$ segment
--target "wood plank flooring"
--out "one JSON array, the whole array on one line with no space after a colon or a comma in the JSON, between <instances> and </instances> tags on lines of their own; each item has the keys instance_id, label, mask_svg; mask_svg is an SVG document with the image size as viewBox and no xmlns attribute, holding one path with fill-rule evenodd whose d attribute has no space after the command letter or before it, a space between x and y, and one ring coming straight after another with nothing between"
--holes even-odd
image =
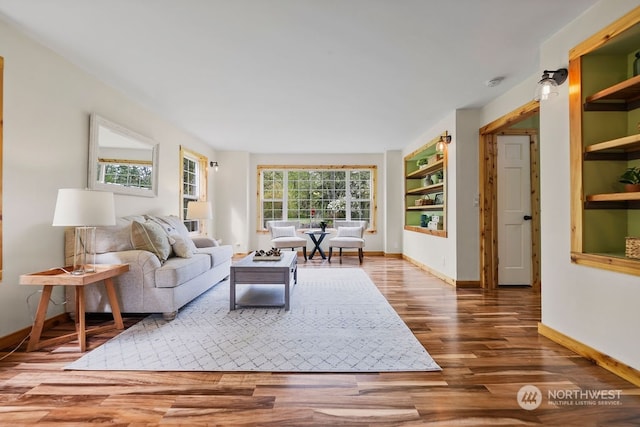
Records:
<instances>
[{"instance_id":1,"label":"wood plank flooring","mask_svg":"<svg viewBox=\"0 0 640 427\"><path fill-rule=\"evenodd\" d=\"M186 426L251 425L274 426L478 426L501 425L588 426L640 426L640 389L536 333L540 317L539 296L527 288L503 289L484 291L473 289L455 289L402 259L365 256L364 269L443 370L439 372L360 374L314 374L185 372L94 372L64 371L63 366L81 355L72 343L28 353L22 348L0 362L0 425L77 426L111 425L128 426L179 425ZM516 395L523 385L534 385L542 391L542 404L534 410L521 409ZM585 398L557 400L558 394L580 391L620 391L620 397L609 401ZM330 264L318 258L308 262L299 259L299 268L358 267L357 256L345 256L341 265L335 257ZM88 346L94 348L117 333L110 332L90 338ZM74 328L70 322L46 333L55 334ZM140 319L127 317L124 323L128 327ZM548 392L556 392L556 400L550 401ZM106 319L95 316L91 321L98 323Z\"/></svg>"}]
</instances>

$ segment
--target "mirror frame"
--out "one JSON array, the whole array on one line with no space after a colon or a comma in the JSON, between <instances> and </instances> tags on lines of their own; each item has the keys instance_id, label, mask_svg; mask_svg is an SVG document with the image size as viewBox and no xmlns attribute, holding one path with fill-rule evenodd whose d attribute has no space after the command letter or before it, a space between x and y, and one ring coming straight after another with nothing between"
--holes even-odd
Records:
<instances>
[{"instance_id":1,"label":"mirror frame","mask_svg":"<svg viewBox=\"0 0 640 427\"><path fill-rule=\"evenodd\" d=\"M110 191L114 193L120 194L149 197L156 197L158 192L158 169L159 145L152 139L137 133L120 125L110 121L97 114L93 113L90 117L90 128L88 170L88 175L87 179L89 189ZM149 145L152 149L152 164L151 189L146 189L113 184L107 184L96 181L96 177L98 170L99 138L99 130L102 126L124 137Z\"/></svg>"}]
</instances>

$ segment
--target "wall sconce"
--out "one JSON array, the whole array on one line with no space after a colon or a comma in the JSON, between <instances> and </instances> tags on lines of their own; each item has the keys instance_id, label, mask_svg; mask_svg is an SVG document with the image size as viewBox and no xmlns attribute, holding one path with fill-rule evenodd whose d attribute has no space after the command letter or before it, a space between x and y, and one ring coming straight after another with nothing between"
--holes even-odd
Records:
<instances>
[{"instance_id":1,"label":"wall sconce","mask_svg":"<svg viewBox=\"0 0 640 427\"><path fill-rule=\"evenodd\" d=\"M219 165L217 161L210 161L210 167L214 167L216 172L218 171Z\"/></svg>"},{"instance_id":2,"label":"wall sconce","mask_svg":"<svg viewBox=\"0 0 640 427\"><path fill-rule=\"evenodd\" d=\"M452 140L452 139L451 135L445 134L446 135L441 135L436 145L436 150L442 152L444 151L445 143L450 144Z\"/></svg>"},{"instance_id":3,"label":"wall sconce","mask_svg":"<svg viewBox=\"0 0 640 427\"><path fill-rule=\"evenodd\" d=\"M562 84L566 81L568 75L568 71L566 68L562 68L554 71L545 70L541 79L536 87L536 90L534 100L538 101L542 101L558 95L558 86Z\"/></svg>"}]
</instances>

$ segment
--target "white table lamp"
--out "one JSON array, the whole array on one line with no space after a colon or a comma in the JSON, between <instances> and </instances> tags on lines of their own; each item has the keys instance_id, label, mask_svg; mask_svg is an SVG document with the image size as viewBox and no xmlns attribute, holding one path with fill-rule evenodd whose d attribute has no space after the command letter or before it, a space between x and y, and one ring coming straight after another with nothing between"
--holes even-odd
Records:
<instances>
[{"instance_id":1,"label":"white table lamp","mask_svg":"<svg viewBox=\"0 0 640 427\"><path fill-rule=\"evenodd\" d=\"M212 207L211 203L207 201L188 201L187 208L186 219L191 220L208 220L213 218ZM207 234L201 232L201 234Z\"/></svg>"},{"instance_id":2,"label":"white table lamp","mask_svg":"<svg viewBox=\"0 0 640 427\"><path fill-rule=\"evenodd\" d=\"M56 204L52 226L75 226L74 262L72 274L79 275L95 271L95 234L96 226L107 226L116 225L113 193L87 190L83 189L59 189ZM93 263L87 263L87 254L93 255Z\"/></svg>"}]
</instances>

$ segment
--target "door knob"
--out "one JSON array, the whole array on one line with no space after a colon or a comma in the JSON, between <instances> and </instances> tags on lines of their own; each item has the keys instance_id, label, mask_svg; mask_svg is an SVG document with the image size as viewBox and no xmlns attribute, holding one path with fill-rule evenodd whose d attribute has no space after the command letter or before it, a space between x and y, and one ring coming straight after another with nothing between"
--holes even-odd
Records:
<instances>
[{"instance_id":1,"label":"door knob","mask_svg":"<svg viewBox=\"0 0 640 427\"><path fill-rule=\"evenodd\" d=\"M526 220L531 220L532 218L532 216L528 215L524 215L523 219Z\"/></svg>"}]
</instances>

